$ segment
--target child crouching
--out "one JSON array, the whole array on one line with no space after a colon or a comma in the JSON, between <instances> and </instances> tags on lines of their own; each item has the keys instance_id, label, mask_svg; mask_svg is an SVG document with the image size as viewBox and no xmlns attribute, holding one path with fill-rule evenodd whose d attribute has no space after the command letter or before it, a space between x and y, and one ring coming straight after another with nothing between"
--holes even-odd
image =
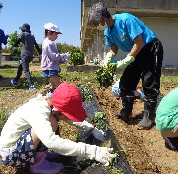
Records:
<instances>
[{"instance_id":1,"label":"child crouching","mask_svg":"<svg viewBox=\"0 0 178 174\"><path fill-rule=\"evenodd\" d=\"M92 132L95 137L101 140L104 136L103 132L99 130L89 123L85 121L86 116L86 112L82 106L82 98L80 92L76 86L69 84L65 83L61 83L54 92L53 97L51 98L40 95L30 100L26 103L20 107L13 113L10 116L3 128L0 138L0 155L2 158L2 163L13 166L19 168L27 166L25 165L30 165L30 173L46 173L51 174L59 172L63 169L63 164L50 162L47 159L48 155L47 151L43 152L37 152L36 150L41 142L48 148L59 154L69 156L78 156L96 160L107 166L109 164L109 160L113 158L112 150L111 148L101 147L93 145L86 144L81 142L77 143L70 140L61 138L57 135L54 135L58 125L58 121L63 120L69 122L88 131L92 129ZM51 112L52 106L53 108Z\"/></svg>"}]
</instances>

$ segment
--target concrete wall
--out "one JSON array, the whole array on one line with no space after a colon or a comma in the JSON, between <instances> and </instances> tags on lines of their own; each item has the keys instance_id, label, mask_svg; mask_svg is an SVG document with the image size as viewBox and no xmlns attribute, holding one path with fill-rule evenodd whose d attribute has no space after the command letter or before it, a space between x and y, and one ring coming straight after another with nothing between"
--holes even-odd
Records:
<instances>
[{"instance_id":1,"label":"concrete wall","mask_svg":"<svg viewBox=\"0 0 178 174\"><path fill-rule=\"evenodd\" d=\"M142 9L153 9L170 10L177 10L178 8L178 1L176 0L98 0L85 0L85 6L89 7L94 3L101 2L107 6L109 8L118 8L116 7L123 8Z\"/></svg>"},{"instance_id":2,"label":"concrete wall","mask_svg":"<svg viewBox=\"0 0 178 174\"><path fill-rule=\"evenodd\" d=\"M170 18L141 18L141 19L149 28L153 30L158 37L162 43L164 48L164 55L163 66L170 67L178 67L178 28L178 19Z\"/></svg>"}]
</instances>

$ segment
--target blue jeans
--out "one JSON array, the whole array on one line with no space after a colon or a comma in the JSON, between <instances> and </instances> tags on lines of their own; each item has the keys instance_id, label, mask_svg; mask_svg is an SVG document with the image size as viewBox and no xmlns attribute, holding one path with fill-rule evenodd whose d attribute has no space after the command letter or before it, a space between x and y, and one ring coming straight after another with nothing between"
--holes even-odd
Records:
<instances>
[{"instance_id":1,"label":"blue jeans","mask_svg":"<svg viewBox=\"0 0 178 174\"><path fill-rule=\"evenodd\" d=\"M22 61L18 68L17 75L14 79L16 82L19 80L22 74L22 72L23 70L25 74L25 78L28 80L29 84L33 84L33 80L30 73L29 68L29 64L33 59L33 57L27 56L23 55L25 56L21 56L21 61Z\"/></svg>"},{"instance_id":2,"label":"blue jeans","mask_svg":"<svg viewBox=\"0 0 178 174\"><path fill-rule=\"evenodd\" d=\"M43 73L42 74L43 78L50 78L50 76L59 76L59 72L56 70L45 70L41 72Z\"/></svg>"}]
</instances>

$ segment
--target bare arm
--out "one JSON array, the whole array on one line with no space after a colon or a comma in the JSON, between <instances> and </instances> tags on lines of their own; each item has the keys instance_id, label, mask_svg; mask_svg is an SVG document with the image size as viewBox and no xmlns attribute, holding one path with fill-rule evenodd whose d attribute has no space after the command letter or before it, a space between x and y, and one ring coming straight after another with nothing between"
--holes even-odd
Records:
<instances>
[{"instance_id":1,"label":"bare arm","mask_svg":"<svg viewBox=\"0 0 178 174\"><path fill-rule=\"evenodd\" d=\"M110 51L115 57L118 51L118 46L114 45L112 46L111 46Z\"/></svg>"},{"instance_id":2,"label":"bare arm","mask_svg":"<svg viewBox=\"0 0 178 174\"><path fill-rule=\"evenodd\" d=\"M134 44L129 54L130 55L134 57L136 57L139 52L140 52L144 45L143 39L141 35L138 35L134 40Z\"/></svg>"}]
</instances>

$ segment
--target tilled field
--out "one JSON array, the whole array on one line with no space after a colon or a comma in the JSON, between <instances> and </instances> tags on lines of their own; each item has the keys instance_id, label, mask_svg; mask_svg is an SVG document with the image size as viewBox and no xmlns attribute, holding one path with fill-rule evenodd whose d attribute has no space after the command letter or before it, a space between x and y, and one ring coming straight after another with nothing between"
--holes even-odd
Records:
<instances>
[{"instance_id":1,"label":"tilled field","mask_svg":"<svg viewBox=\"0 0 178 174\"><path fill-rule=\"evenodd\" d=\"M150 174L155 173L168 174L174 174L178 173L178 168L177 163L178 153L169 150L165 148L163 139L158 131L154 127L150 130L137 130L134 126L141 119L143 110L143 102L140 100L135 100L133 112L132 119L128 124L119 119L114 116L113 113L118 112L121 108L121 100L117 100L112 94L110 86L108 89L100 89L94 84L94 91L95 95L102 110L107 113L107 117L109 121L110 128L113 132L116 139L121 146L125 153L128 162L132 169L134 173L139 174ZM5 93L4 90L0 92L0 110L4 111L9 108L13 110L16 106L21 104L29 98L40 91L25 92L21 93L21 91L15 93L13 89L11 93ZM18 172L14 168L5 166L0 163L0 174L14 174ZM171 85L165 85L161 87L161 93L165 95L172 89L177 86ZM64 137L68 137L70 131L66 131L68 128L60 130L60 135ZM64 79L65 82L70 82L76 84L80 84L81 82L79 79L71 80ZM75 135L75 128L69 127L73 130L71 134Z\"/></svg>"}]
</instances>

